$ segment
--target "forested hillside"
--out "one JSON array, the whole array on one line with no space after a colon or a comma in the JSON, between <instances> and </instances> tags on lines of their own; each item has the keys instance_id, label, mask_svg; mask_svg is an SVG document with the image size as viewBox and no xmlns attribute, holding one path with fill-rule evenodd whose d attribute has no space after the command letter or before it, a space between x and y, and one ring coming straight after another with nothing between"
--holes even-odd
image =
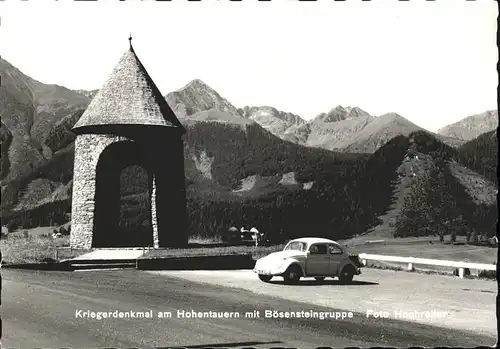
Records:
<instances>
[{"instance_id":1,"label":"forested hillside","mask_svg":"<svg viewBox=\"0 0 500 349\"><path fill-rule=\"evenodd\" d=\"M497 217L497 206L496 201L490 200L479 201L475 200L474 190L470 191L467 185L468 183L461 178L462 172L452 172L454 162L474 159L474 151L468 152L469 157L464 157L463 149L457 150L446 145L428 135L421 133L417 142L413 143L409 150L415 154L426 154L431 155L433 161L427 171L418 175L411 185L411 190L405 198L404 203L397 217L395 227L395 236L401 237L410 236L446 235L450 234L465 235L474 231L489 237L493 235L495 231L494 225ZM495 187L491 186L489 191L493 191ZM492 139L490 134L486 139ZM471 149L470 143L466 149Z\"/></svg>"},{"instance_id":2,"label":"forested hillside","mask_svg":"<svg viewBox=\"0 0 500 349\"><path fill-rule=\"evenodd\" d=\"M380 223L379 217L385 214L393 202L394 183L398 182L398 169L406 156L424 153L432 159L431 166L414 180L396 219L395 236L438 235L453 231L459 235L471 230L486 232L495 220L496 205L474 202L464 186L450 171L450 163L458 158L459 152L423 131L412 133L409 137L397 136L368 157L352 154L337 154L325 150L303 147L279 139L256 125L244 126L213 122L193 122L186 125L188 129L185 152L190 234L215 236L232 226L255 226L271 235L283 234L287 237L311 235L342 239L361 234ZM149 219L149 205L143 172L137 169L130 169L122 175L122 218L127 229L136 229ZM48 202L34 209L21 210L3 216L12 224L27 227L67 221L71 212L69 191L67 199ZM252 175L270 176L294 171L299 183L313 182L312 188L305 190L283 185L278 189L258 195L235 195L233 191L242 178ZM54 154L50 165L37 173L36 178L66 184L66 188L71 188L73 144ZM205 171L200 171L200 164L193 161L201 157L205 156Z\"/></svg>"},{"instance_id":3,"label":"forested hillside","mask_svg":"<svg viewBox=\"0 0 500 349\"><path fill-rule=\"evenodd\" d=\"M277 195L234 203L210 201L190 201L190 215L191 229L211 235L216 234L219 228L235 225L256 226L272 235L282 232L289 237L309 235L340 239L361 233L370 226L377 223L376 216L385 210L390 200L391 187L390 182L395 176L395 168L404 156L404 146L407 140L402 137L392 141L380 149L367 161L360 161L354 166L345 168L326 174L316 182L312 189L305 191L286 191Z\"/></svg>"},{"instance_id":4,"label":"forested hillside","mask_svg":"<svg viewBox=\"0 0 500 349\"><path fill-rule=\"evenodd\" d=\"M284 201L295 200L294 195L304 190L295 187L283 185L277 189L264 195L252 195L252 201L245 195L235 195L233 191L244 177L253 175L272 176L293 172L298 183L315 181L314 187L331 178L338 180L345 180L345 172L356 172L353 168L365 160L368 156L355 154L337 154L326 150L309 148L281 140L255 124L243 126L217 122L208 122L199 121L185 123L188 130L185 140L185 153L186 175L192 230L197 233L214 234L225 228L219 220L228 220L231 216L235 220L261 220L263 215L271 216L260 211L260 202L265 206L280 196ZM73 173L74 136L69 130L77 118L74 113L56 125L46 142L54 147L55 152L48 164L28 177L10 184L9 197L3 198L5 205L2 214L7 221L12 221L11 225L33 226L50 224L56 221L62 224L70 213L71 181ZM138 224L148 219L147 204L147 195L142 194L145 190L143 172L130 171L122 175L122 191L126 205L127 216ZM37 208L36 201L40 196L39 190L29 190L41 181L66 191L66 197L54 202L50 200ZM220 206L219 213L215 215L204 211L206 204L212 211ZM203 153L206 158L206 169L201 169L199 163ZM316 194L307 194L305 200L313 201ZM32 204L24 207L20 206L20 202ZM301 207L300 202L295 202L294 207ZM217 201L219 205L212 205L211 200ZM252 212L260 212L257 218ZM293 211L287 211L284 216L288 215ZM245 212L240 215L242 208Z\"/></svg>"},{"instance_id":5,"label":"forested hillside","mask_svg":"<svg viewBox=\"0 0 500 349\"><path fill-rule=\"evenodd\" d=\"M489 132L482 134L476 138L466 143L459 148L459 161L465 166L473 170L482 175L491 181L498 184L497 170L498 152L498 140L497 131L494 130Z\"/></svg>"},{"instance_id":6,"label":"forested hillside","mask_svg":"<svg viewBox=\"0 0 500 349\"><path fill-rule=\"evenodd\" d=\"M191 155L200 157L201 152L205 152L208 159L212 159L211 168L211 176L217 183L235 188L241 179L251 175L258 174L268 176L278 173L295 172L295 178L300 182L314 181L327 175L341 175L343 169L357 159L367 159L366 155L336 153L322 149L316 149L298 145L280 139L263 129L257 124L250 124L245 127L224 123L196 122L187 123L185 158L189 160Z\"/></svg>"}]
</instances>

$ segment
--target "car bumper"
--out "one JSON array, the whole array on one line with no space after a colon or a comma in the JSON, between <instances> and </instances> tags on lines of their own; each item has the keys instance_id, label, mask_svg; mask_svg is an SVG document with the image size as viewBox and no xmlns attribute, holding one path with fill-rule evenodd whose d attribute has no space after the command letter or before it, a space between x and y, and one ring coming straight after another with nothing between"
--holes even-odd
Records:
<instances>
[{"instance_id":1,"label":"car bumper","mask_svg":"<svg viewBox=\"0 0 500 349\"><path fill-rule=\"evenodd\" d=\"M260 263L254 266L253 272L257 274L264 275L279 276L283 274L286 270L288 266L287 264L277 265L266 265L265 263L261 264Z\"/></svg>"},{"instance_id":2,"label":"car bumper","mask_svg":"<svg viewBox=\"0 0 500 349\"><path fill-rule=\"evenodd\" d=\"M253 272L260 275L280 276L283 272L282 271L270 269L262 268L255 268L254 267Z\"/></svg>"}]
</instances>

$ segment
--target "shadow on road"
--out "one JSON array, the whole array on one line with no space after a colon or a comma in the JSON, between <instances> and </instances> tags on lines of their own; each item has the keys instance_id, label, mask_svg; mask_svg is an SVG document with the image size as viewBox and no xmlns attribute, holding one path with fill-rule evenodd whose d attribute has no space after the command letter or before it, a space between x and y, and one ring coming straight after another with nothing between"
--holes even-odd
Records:
<instances>
[{"instance_id":1,"label":"shadow on road","mask_svg":"<svg viewBox=\"0 0 500 349\"><path fill-rule=\"evenodd\" d=\"M477 290L477 289L475 290L467 288L463 288L462 290L467 291L473 291L471 292L477 291L485 293L496 293L495 291L487 290L482 290L484 289Z\"/></svg>"},{"instance_id":2,"label":"shadow on road","mask_svg":"<svg viewBox=\"0 0 500 349\"><path fill-rule=\"evenodd\" d=\"M180 349L187 348L191 349L200 348L221 348L240 347L260 345L273 344L279 344L284 342L278 341L260 342L254 341L256 342L242 342L226 343L212 344L196 345L186 346L164 347L158 347L153 349Z\"/></svg>"},{"instance_id":3,"label":"shadow on road","mask_svg":"<svg viewBox=\"0 0 500 349\"><path fill-rule=\"evenodd\" d=\"M376 282L360 281L352 281L348 283L342 282L338 280L302 280L298 283L293 286L313 286L324 285L347 286L355 286L376 285L380 285ZM275 284L285 284L284 281L280 280L272 280L268 283Z\"/></svg>"}]
</instances>

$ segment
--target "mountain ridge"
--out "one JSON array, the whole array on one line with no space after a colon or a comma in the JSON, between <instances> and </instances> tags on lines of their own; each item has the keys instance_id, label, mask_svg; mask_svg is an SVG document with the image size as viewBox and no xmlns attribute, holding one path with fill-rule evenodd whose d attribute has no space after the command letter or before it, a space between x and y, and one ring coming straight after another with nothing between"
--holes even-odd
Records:
<instances>
[{"instance_id":1,"label":"mountain ridge","mask_svg":"<svg viewBox=\"0 0 500 349\"><path fill-rule=\"evenodd\" d=\"M68 114L80 108L86 108L90 100L84 96L79 95L64 87L55 84L45 85L24 74L5 59L0 58L0 72L2 76L2 84L0 88L0 114L4 129L11 133L11 138L2 151L8 159L2 161L3 165L2 172L2 183L17 177L29 174L48 161L52 157L52 152L44 143L54 123Z\"/></svg>"},{"instance_id":2,"label":"mountain ridge","mask_svg":"<svg viewBox=\"0 0 500 349\"><path fill-rule=\"evenodd\" d=\"M437 133L444 136L459 138L468 141L478 137L480 135L498 128L498 110L489 110L478 114L474 114L467 117L456 122L439 129Z\"/></svg>"},{"instance_id":3,"label":"mountain ridge","mask_svg":"<svg viewBox=\"0 0 500 349\"><path fill-rule=\"evenodd\" d=\"M236 224L255 224L267 231L286 230L290 237L312 230L321 235L339 239L359 234L377 226L394 202L394 181L398 181L398 171L411 151L418 153L420 158L436 165L430 166L445 182L432 182L431 176L409 192L415 192L405 207L407 213L415 202L428 205L428 213L433 211L432 185L440 184L440 193L458 193L456 203L469 225L479 229L481 222L474 220L470 213L492 210L492 204L485 208L474 202L489 197L491 193L468 194L464 185L483 180L483 175L491 172L490 156L485 165L481 160L482 143L487 143L488 149L493 149L491 137L469 148L467 157L460 157L463 148L451 148L433 135L395 113L374 117L356 107L336 107L313 122L302 122L299 116L269 107L259 107L263 115L293 124L284 131L277 127L283 138L277 136L249 116L250 109L237 108L200 80L196 80L170 95L171 107L184 110L180 119L187 129L184 153L189 212L190 230L195 233L219 234L221 229ZM70 131L90 101L85 91L77 92L51 85L32 86L28 78L14 72L7 85L2 85L2 117L0 136L2 143L2 215L10 222L24 225L43 224L66 219L71 210L71 197L75 135ZM133 171L124 176L129 198L123 198L126 208L139 223L148 218L142 210L145 185L135 183L144 179ZM335 141L343 147L336 151L309 146L305 138L314 132L326 144L337 134ZM466 175L461 168L452 173L467 181L456 181L439 157L474 167ZM370 150L371 154L346 153L345 148L356 146L347 139L355 133L359 149L351 150L360 153ZM31 131L42 119L46 121L35 136ZM16 160L24 167L11 171ZM410 176L414 172L410 161Z\"/></svg>"},{"instance_id":4,"label":"mountain ridge","mask_svg":"<svg viewBox=\"0 0 500 349\"><path fill-rule=\"evenodd\" d=\"M242 116L235 106L231 104L228 100L220 96L219 93L199 79L194 79L183 87L175 91L168 93L165 97L167 102L176 114L181 118L185 118L197 113L211 110L215 110L229 113L236 117L242 117Z\"/></svg>"},{"instance_id":5,"label":"mountain ridge","mask_svg":"<svg viewBox=\"0 0 500 349\"><path fill-rule=\"evenodd\" d=\"M293 113L279 110L271 106L246 106L239 109L200 79L194 79L178 90L168 93L165 97L167 101L179 118L186 118L194 120L215 121L246 124L245 119L256 122L279 138L299 144L339 151L373 153L376 149L393 136L400 134L408 135L412 131L424 130L453 146L457 147L465 143L468 139L457 138L442 131L446 127L435 133L415 124L397 113L390 112L377 116L373 116L357 106L351 107L336 106L326 113L321 113L314 118L308 121ZM90 96L95 95L95 90L89 91L77 90L81 95ZM371 128L379 129L380 133L369 134ZM374 127L385 119L387 125ZM391 119L388 115L398 116ZM356 139L350 143L348 139ZM489 111L485 113L493 113L496 111ZM386 132L392 128L392 132Z\"/></svg>"},{"instance_id":6,"label":"mountain ridge","mask_svg":"<svg viewBox=\"0 0 500 349\"><path fill-rule=\"evenodd\" d=\"M256 122L279 138L299 144L331 150L349 152L372 153L383 144L398 134L408 135L414 131L423 130L435 134L415 124L395 113L388 113L375 117L358 107L344 107L340 105L333 108L327 113L322 113L308 122L298 115L288 112L281 111L271 106L246 106L242 108L237 108L209 86L199 79L195 79L177 91L169 93L166 97L173 110L178 113L179 118L185 118L203 120L214 120L219 119L227 122L244 123L242 118ZM444 136L438 136L439 138L455 146L460 145L463 141ZM387 125L380 125L383 121Z\"/></svg>"}]
</instances>

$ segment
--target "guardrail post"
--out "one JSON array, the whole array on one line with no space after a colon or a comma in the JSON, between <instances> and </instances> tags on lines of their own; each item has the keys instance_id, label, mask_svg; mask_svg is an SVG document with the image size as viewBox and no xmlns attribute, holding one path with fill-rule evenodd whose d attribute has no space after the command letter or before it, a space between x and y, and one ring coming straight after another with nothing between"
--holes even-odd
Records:
<instances>
[{"instance_id":1,"label":"guardrail post","mask_svg":"<svg viewBox=\"0 0 500 349\"><path fill-rule=\"evenodd\" d=\"M407 264L408 271L415 271L413 264L433 265L454 268L454 274L459 276L460 278L464 278L470 274L470 269L487 270L495 271L497 268L495 264L473 263L454 261L441 260L421 258L392 256L375 255L360 253L359 257L363 265L366 266L368 260L394 262Z\"/></svg>"},{"instance_id":2,"label":"guardrail post","mask_svg":"<svg viewBox=\"0 0 500 349\"><path fill-rule=\"evenodd\" d=\"M464 278L464 268L459 268L458 273L459 278Z\"/></svg>"}]
</instances>

